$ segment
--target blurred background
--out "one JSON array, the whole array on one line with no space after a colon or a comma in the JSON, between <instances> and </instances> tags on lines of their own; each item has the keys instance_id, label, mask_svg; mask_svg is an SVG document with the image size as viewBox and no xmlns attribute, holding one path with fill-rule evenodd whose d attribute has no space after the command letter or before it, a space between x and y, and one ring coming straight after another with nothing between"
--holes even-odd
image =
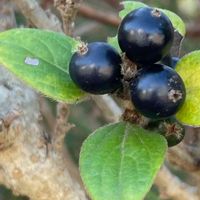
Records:
<instances>
[{"instance_id":1,"label":"blurred background","mask_svg":"<svg viewBox=\"0 0 200 200\"><path fill-rule=\"evenodd\" d=\"M106 41L108 36L115 36L117 32L118 12L122 7L119 0L84 0L80 7L75 26L75 31L74 33L75 37L79 37L84 41L88 42L97 41ZM78 164L79 153L82 142L87 136L97 128L107 123L107 121L102 114L101 111L92 100L88 100L76 105L71 106L70 109L71 110L69 119L70 123L77 125L66 134L65 143L75 163ZM178 14L185 22L187 29L187 34L185 39L184 39L181 51L181 56L191 51L200 49L200 0L166 0L162 1L154 0L143 0L142 2L151 6L163 8L170 10ZM13 196L11 191L2 186L0 189L0 200L25 200L25 197L17 197ZM18 27L33 27L15 7L15 15ZM41 6L46 10L51 9L59 18L59 15L53 5L53 0L38 0ZM147 196L145 200L157 200L161 199L155 185ZM186 173L171 166L172 171L182 179L191 183L192 181ZM48 99L45 99L53 114L56 112L56 103ZM11 4L12 6L12 0L10 0ZM2 11L0 6L0 12Z\"/></svg>"}]
</instances>

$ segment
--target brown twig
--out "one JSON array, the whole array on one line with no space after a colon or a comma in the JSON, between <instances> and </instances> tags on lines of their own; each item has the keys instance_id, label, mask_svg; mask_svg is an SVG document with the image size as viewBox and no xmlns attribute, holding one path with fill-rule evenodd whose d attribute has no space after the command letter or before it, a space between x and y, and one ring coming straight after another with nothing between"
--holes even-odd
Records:
<instances>
[{"instance_id":1,"label":"brown twig","mask_svg":"<svg viewBox=\"0 0 200 200\"><path fill-rule=\"evenodd\" d=\"M119 5L119 0L103 0L113 7L118 10L121 8L120 3Z\"/></svg>"},{"instance_id":2,"label":"brown twig","mask_svg":"<svg viewBox=\"0 0 200 200\"><path fill-rule=\"evenodd\" d=\"M64 150L64 140L65 134L75 125L68 123L69 111L70 106L65 103L59 102L57 105L57 113L55 130L53 136L53 144L55 149L58 153L62 153ZM58 9L60 13L62 18L63 28L64 33L68 35L72 36L74 31L74 23L79 5L81 1L82 0L54 0L54 6ZM68 159L70 159L70 155L66 151L64 152L68 155ZM78 168L75 165L73 167Z\"/></svg>"},{"instance_id":3,"label":"brown twig","mask_svg":"<svg viewBox=\"0 0 200 200\"><path fill-rule=\"evenodd\" d=\"M58 9L60 13L62 18L63 24L64 33L68 35L72 35L74 27L74 23L78 9L79 5L81 1L82 0L54 0L54 4L57 9Z\"/></svg>"},{"instance_id":4,"label":"brown twig","mask_svg":"<svg viewBox=\"0 0 200 200\"><path fill-rule=\"evenodd\" d=\"M155 183L159 189L162 199L184 200L199 200L199 198L197 192L197 188L195 187L193 187L183 182L177 177L172 174L166 166L163 166L157 175L157 177L155 181Z\"/></svg>"},{"instance_id":5,"label":"brown twig","mask_svg":"<svg viewBox=\"0 0 200 200\"><path fill-rule=\"evenodd\" d=\"M94 21L90 22L86 23L88 24L84 24L76 28L74 34L75 37L79 37L92 31L95 29L98 29L99 27L99 23L97 23Z\"/></svg>"},{"instance_id":6,"label":"brown twig","mask_svg":"<svg viewBox=\"0 0 200 200\"><path fill-rule=\"evenodd\" d=\"M171 163L179 167L180 168L189 172L195 172L200 170L200 161L198 157L191 156L191 155L188 150L187 147L188 146L183 143L182 143L177 146L170 149L169 148L168 154L168 158Z\"/></svg>"},{"instance_id":7,"label":"brown twig","mask_svg":"<svg viewBox=\"0 0 200 200\"><path fill-rule=\"evenodd\" d=\"M103 113L103 114L108 121L111 122L118 122L123 112L122 108L114 101L112 97L108 95L97 96L93 95L92 98Z\"/></svg>"},{"instance_id":8,"label":"brown twig","mask_svg":"<svg viewBox=\"0 0 200 200\"><path fill-rule=\"evenodd\" d=\"M70 155L64 144L64 138L66 134L70 129L74 127L74 125L73 125L68 122L70 106L65 103L59 102L57 105L57 112L55 129L53 133L53 146L56 152L61 156L61 160L62 160L62 156L61 155L63 154L67 163L69 172L70 172L74 179L78 181L81 186L82 189L83 187L82 180L81 180L79 172L77 167L72 160ZM72 36L74 31L74 22L77 14L77 10L81 1L82 0L54 0L54 6L58 9L60 13L62 18L63 28L64 33L68 35Z\"/></svg>"},{"instance_id":9,"label":"brown twig","mask_svg":"<svg viewBox=\"0 0 200 200\"><path fill-rule=\"evenodd\" d=\"M200 160L199 156L200 152L200 130L199 128L185 127L186 131L184 142L183 142L178 145L174 147L169 149L168 154L168 158L171 163L179 167L180 168L185 170L189 172L189 173L194 172L196 173L200 171ZM196 176L199 176L199 172L198 175Z\"/></svg>"},{"instance_id":10,"label":"brown twig","mask_svg":"<svg viewBox=\"0 0 200 200\"><path fill-rule=\"evenodd\" d=\"M95 20L101 23L112 26L116 27L119 26L120 22L121 22L120 18L117 15L113 14L105 14L105 12L99 11L89 6L85 5L81 5L79 8L79 14L84 17L94 20ZM200 29L198 24L187 24L186 29L186 36L188 37L195 38L200 36Z\"/></svg>"},{"instance_id":11,"label":"brown twig","mask_svg":"<svg viewBox=\"0 0 200 200\"><path fill-rule=\"evenodd\" d=\"M187 24L187 27L186 36L193 38L197 38L200 37L200 31L199 22L196 22L196 24Z\"/></svg>"},{"instance_id":12,"label":"brown twig","mask_svg":"<svg viewBox=\"0 0 200 200\"><path fill-rule=\"evenodd\" d=\"M120 22L120 20L117 16L113 14L107 13L100 11L97 10L89 6L85 5L80 5L79 9L79 13L80 15L90 19L95 20L102 23L114 26L118 26Z\"/></svg>"},{"instance_id":13,"label":"brown twig","mask_svg":"<svg viewBox=\"0 0 200 200\"><path fill-rule=\"evenodd\" d=\"M0 3L0 32L4 30L6 30L12 28L16 26L16 21L13 9L13 7L10 2L5 2L7 1L3 0Z\"/></svg>"},{"instance_id":14,"label":"brown twig","mask_svg":"<svg viewBox=\"0 0 200 200\"><path fill-rule=\"evenodd\" d=\"M55 128L54 133L52 137L53 137L52 139L53 145L57 153L62 154L63 151L65 146L64 145L64 139L65 135L70 129L74 127L75 126L69 123L68 124L69 110L69 106L67 104L63 103L58 103L57 106L57 114Z\"/></svg>"},{"instance_id":15,"label":"brown twig","mask_svg":"<svg viewBox=\"0 0 200 200\"><path fill-rule=\"evenodd\" d=\"M58 32L62 32L60 25L57 20L55 21L49 19L44 11L35 0L12 0L18 7L26 18L35 26L42 29L47 29L52 30Z\"/></svg>"}]
</instances>

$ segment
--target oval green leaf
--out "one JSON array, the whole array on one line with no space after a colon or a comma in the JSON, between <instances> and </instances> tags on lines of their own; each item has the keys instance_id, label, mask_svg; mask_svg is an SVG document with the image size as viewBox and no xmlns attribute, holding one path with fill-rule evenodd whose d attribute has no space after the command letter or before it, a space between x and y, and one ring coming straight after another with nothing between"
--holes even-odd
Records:
<instances>
[{"instance_id":1,"label":"oval green leaf","mask_svg":"<svg viewBox=\"0 0 200 200\"><path fill-rule=\"evenodd\" d=\"M181 58L176 67L176 70L182 78L185 84L186 90L186 100L183 106L176 116L179 121L184 124L192 126L200 126L200 105L199 107L200 101L200 81L199 83L200 77L200 51L195 51Z\"/></svg>"},{"instance_id":2,"label":"oval green leaf","mask_svg":"<svg viewBox=\"0 0 200 200\"><path fill-rule=\"evenodd\" d=\"M185 25L182 19L176 14L168 10L164 9L156 8L159 10L163 12L168 16L172 23L174 28L175 29L183 36L185 36L186 30ZM120 10L119 16L120 16L122 20L127 14L136 9L147 6L146 4L140 2L132 1L124 1L122 3L124 7L124 8L121 12Z\"/></svg>"},{"instance_id":3,"label":"oval green leaf","mask_svg":"<svg viewBox=\"0 0 200 200\"><path fill-rule=\"evenodd\" d=\"M167 147L166 140L161 135L152 133L139 127L123 122L113 124L100 128L87 138L82 147L80 157L80 172L85 186L92 200L103 200L107 199L120 200L142 200L152 185L157 172L162 164L163 163Z\"/></svg>"},{"instance_id":4,"label":"oval green leaf","mask_svg":"<svg viewBox=\"0 0 200 200\"><path fill-rule=\"evenodd\" d=\"M72 81L69 75L68 68L71 57L78 47L79 42L70 37L63 35L63 34L35 29L15 29L0 33L0 63L2 64L22 80L26 82L29 85L43 94L53 99L66 102L71 103L75 102L84 96L84 94Z\"/></svg>"},{"instance_id":5,"label":"oval green leaf","mask_svg":"<svg viewBox=\"0 0 200 200\"><path fill-rule=\"evenodd\" d=\"M160 9L159 7L159 10L166 14L168 16L172 23L175 30L176 30L184 37L186 33L186 29L185 24L183 21L178 15L171 11L164 9Z\"/></svg>"}]
</instances>

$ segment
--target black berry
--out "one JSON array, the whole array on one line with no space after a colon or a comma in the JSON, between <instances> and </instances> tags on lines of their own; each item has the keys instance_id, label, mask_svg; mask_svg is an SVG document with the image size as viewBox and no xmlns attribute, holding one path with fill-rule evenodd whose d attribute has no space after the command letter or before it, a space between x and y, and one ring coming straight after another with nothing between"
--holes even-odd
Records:
<instances>
[{"instance_id":1,"label":"black berry","mask_svg":"<svg viewBox=\"0 0 200 200\"><path fill-rule=\"evenodd\" d=\"M177 64L180 59L179 57L175 57L167 56L162 59L162 64L166 65L174 69L175 69L175 68Z\"/></svg>"},{"instance_id":2,"label":"black berry","mask_svg":"<svg viewBox=\"0 0 200 200\"><path fill-rule=\"evenodd\" d=\"M183 139L185 135L185 127L177 121L175 117L170 117L170 118L162 120L150 120L148 124L145 128L148 130L152 131L156 133L158 133L164 136L167 141L168 145L168 147L171 147L176 145L180 143Z\"/></svg>"},{"instance_id":3,"label":"black berry","mask_svg":"<svg viewBox=\"0 0 200 200\"><path fill-rule=\"evenodd\" d=\"M169 19L165 14L158 10L153 8L147 7L143 7L145 8L140 8L133 11L128 14L122 21L119 28L118 35L118 39L119 45L122 51L125 52L127 57L134 62L141 64L149 64L154 63L162 59L169 51L172 45L174 34L174 30L172 25Z\"/></svg>"},{"instance_id":4,"label":"black berry","mask_svg":"<svg viewBox=\"0 0 200 200\"><path fill-rule=\"evenodd\" d=\"M169 67L175 68L180 59L177 57L172 57L171 66Z\"/></svg>"},{"instance_id":5,"label":"black berry","mask_svg":"<svg viewBox=\"0 0 200 200\"><path fill-rule=\"evenodd\" d=\"M183 82L180 76L172 69L170 67L158 64L153 64L139 70L136 76L132 81L130 87L131 91L131 95L132 101L136 109L142 114L147 117L154 119L160 119L167 118L175 114L181 107L185 99L185 87Z\"/></svg>"},{"instance_id":6,"label":"black berry","mask_svg":"<svg viewBox=\"0 0 200 200\"><path fill-rule=\"evenodd\" d=\"M83 53L77 52L73 55L69 67L69 72L72 79L78 87L79 86L83 90L90 93L95 94L104 94L113 92L121 86L121 60L120 56L115 49L106 43L100 42L90 43L87 47L87 51Z\"/></svg>"},{"instance_id":7,"label":"black berry","mask_svg":"<svg viewBox=\"0 0 200 200\"><path fill-rule=\"evenodd\" d=\"M183 139L185 135L185 130L184 126L177 121L176 120L174 117L172 117L166 120L161 122L159 126L159 132L166 138L168 145L168 147L172 147L180 143Z\"/></svg>"}]
</instances>

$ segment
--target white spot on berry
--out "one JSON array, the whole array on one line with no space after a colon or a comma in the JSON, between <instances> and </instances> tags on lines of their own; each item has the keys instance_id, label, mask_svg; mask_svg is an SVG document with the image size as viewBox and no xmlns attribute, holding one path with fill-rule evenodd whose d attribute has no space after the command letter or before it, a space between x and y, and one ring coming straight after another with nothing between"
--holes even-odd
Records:
<instances>
[{"instance_id":1,"label":"white spot on berry","mask_svg":"<svg viewBox=\"0 0 200 200\"><path fill-rule=\"evenodd\" d=\"M171 99L173 103L175 103L181 99L183 98L183 93L182 95L181 91L177 90L172 90L174 89L170 90L168 93L168 97L170 101Z\"/></svg>"},{"instance_id":2,"label":"white spot on berry","mask_svg":"<svg viewBox=\"0 0 200 200\"><path fill-rule=\"evenodd\" d=\"M164 42L164 36L160 34L153 34L148 37L150 41L154 43L160 45L158 44L163 44Z\"/></svg>"},{"instance_id":3,"label":"white spot on berry","mask_svg":"<svg viewBox=\"0 0 200 200\"><path fill-rule=\"evenodd\" d=\"M153 17L161 17L161 12L157 9L153 9L151 13Z\"/></svg>"},{"instance_id":4,"label":"white spot on berry","mask_svg":"<svg viewBox=\"0 0 200 200\"><path fill-rule=\"evenodd\" d=\"M24 63L25 61L25 64L33 66L38 66L40 62L39 63L39 59L36 58L26 57Z\"/></svg>"}]
</instances>

